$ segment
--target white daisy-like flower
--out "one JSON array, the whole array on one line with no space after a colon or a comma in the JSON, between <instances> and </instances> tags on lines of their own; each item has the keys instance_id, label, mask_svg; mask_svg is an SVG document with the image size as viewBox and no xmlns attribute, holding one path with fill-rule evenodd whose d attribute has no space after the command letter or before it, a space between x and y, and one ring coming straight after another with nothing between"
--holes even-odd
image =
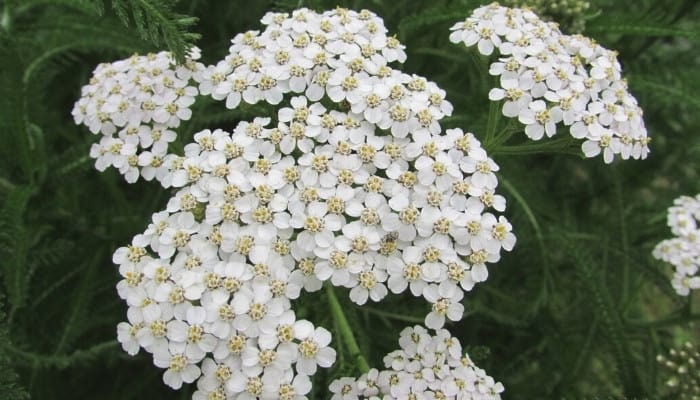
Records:
<instances>
[{"instance_id":1,"label":"white daisy-like flower","mask_svg":"<svg viewBox=\"0 0 700 400\"><path fill-rule=\"evenodd\" d=\"M429 285L424 290L424 295L427 300L433 304L432 310L425 319L426 326L433 329L440 329L445 324L445 317L452 321L457 321L461 319L464 310L464 306L460 302L463 297L463 292L457 289L452 285Z\"/></svg>"},{"instance_id":2,"label":"white daisy-like flower","mask_svg":"<svg viewBox=\"0 0 700 400\"><path fill-rule=\"evenodd\" d=\"M154 360L154 364L161 368L167 368L163 377L164 382L173 389L179 389L183 383L189 383L193 382L201 375L201 371L195 362L179 352L171 355L169 354L162 356L155 354Z\"/></svg>"},{"instance_id":3,"label":"white daisy-like flower","mask_svg":"<svg viewBox=\"0 0 700 400\"><path fill-rule=\"evenodd\" d=\"M303 320L296 322L294 326L294 337L300 341L298 348L300 357L297 362L296 366L297 372L306 375L313 375L317 369L317 365L326 368L330 366L335 361L336 355L335 350L329 347L331 339L330 332L321 327L314 328L310 322Z\"/></svg>"},{"instance_id":4,"label":"white daisy-like flower","mask_svg":"<svg viewBox=\"0 0 700 400\"><path fill-rule=\"evenodd\" d=\"M173 320L167 324L168 338L170 341L169 346L172 352L185 354L187 358L196 362L202 360L207 353L212 351L216 345L217 340L213 335L206 333L204 324L206 316L206 311L201 307L192 306L187 309L185 321Z\"/></svg>"}]
</instances>

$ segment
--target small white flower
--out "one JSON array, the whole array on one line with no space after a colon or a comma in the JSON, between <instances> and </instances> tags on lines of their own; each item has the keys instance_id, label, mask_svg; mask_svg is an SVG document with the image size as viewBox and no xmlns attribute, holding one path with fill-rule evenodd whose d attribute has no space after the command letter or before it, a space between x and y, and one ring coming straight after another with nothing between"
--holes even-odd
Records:
<instances>
[{"instance_id":1,"label":"small white flower","mask_svg":"<svg viewBox=\"0 0 700 400\"><path fill-rule=\"evenodd\" d=\"M424 289L423 295L427 300L433 304L432 310L425 319L426 326L433 329L440 329L444 324L446 317L452 321L457 321L461 319L464 310L464 306L460 302L463 297L463 292L455 289L453 285L430 285Z\"/></svg>"},{"instance_id":2,"label":"small white flower","mask_svg":"<svg viewBox=\"0 0 700 400\"><path fill-rule=\"evenodd\" d=\"M316 372L317 365L326 368L330 366L335 360L337 352L328 346L331 340L330 332L321 327L315 328L309 321L301 320L294 323L294 337L301 342L298 344L299 357L296 366L297 372L306 375L312 375Z\"/></svg>"},{"instance_id":3,"label":"small white flower","mask_svg":"<svg viewBox=\"0 0 700 400\"><path fill-rule=\"evenodd\" d=\"M163 376L164 383L174 389L179 389L183 383L190 383L197 379L201 374L201 370L194 362L184 355L177 353L165 358L161 358L156 355L154 359L154 364L161 368L167 368L167 369Z\"/></svg>"}]
</instances>

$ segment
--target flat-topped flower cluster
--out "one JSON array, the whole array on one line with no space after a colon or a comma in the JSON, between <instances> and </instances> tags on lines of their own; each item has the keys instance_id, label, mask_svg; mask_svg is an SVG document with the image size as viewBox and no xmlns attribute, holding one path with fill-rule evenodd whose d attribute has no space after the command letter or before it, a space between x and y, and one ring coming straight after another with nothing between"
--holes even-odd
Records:
<instances>
[{"instance_id":1,"label":"flat-topped flower cluster","mask_svg":"<svg viewBox=\"0 0 700 400\"><path fill-rule=\"evenodd\" d=\"M463 354L460 342L444 329L437 330L434 335L420 325L402 330L399 340L400 349L392 352L384 357L385 370L372 369L358 378L341 378L331 383L332 400L352 400L365 399L369 400L430 399L455 399L488 400L500 399L500 395L504 390L503 385L487 375L485 371L477 367L467 355Z\"/></svg>"},{"instance_id":2,"label":"flat-topped flower cluster","mask_svg":"<svg viewBox=\"0 0 700 400\"><path fill-rule=\"evenodd\" d=\"M268 13L261 21L267 28L262 32L250 31L237 35L233 40L227 56L215 65L207 67L199 80L201 93L226 102L227 108L235 108L243 101L250 104L263 100L271 104L279 104L286 93L302 93L311 101L318 101L327 95L333 102L349 101L354 113L364 114L371 123L382 123L382 128L390 127L392 121L404 122L394 129L406 135L408 124L419 125L417 114L425 109L424 122L429 122L451 112L452 108L444 99L445 92L421 78L414 82L426 97L412 104L413 96L407 96L404 89L415 78L390 68L387 64L394 61L403 62L406 58L404 48L395 37L389 37L381 19L365 9L359 12L338 8L319 14L307 9L295 10L291 16L283 13ZM411 105L420 105L420 109L412 109ZM431 108L425 104L429 100Z\"/></svg>"},{"instance_id":3,"label":"flat-topped flower cluster","mask_svg":"<svg viewBox=\"0 0 700 400\"><path fill-rule=\"evenodd\" d=\"M654 257L670 264L675 268L671 282L678 294L687 296L691 290L700 288L700 276L697 275L700 264L700 194L694 197L682 196L674 200L674 205L668 209L668 224L675 237L660 242L653 251Z\"/></svg>"},{"instance_id":4,"label":"flat-topped flower cluster","mask_svg":"<svg viewBox=\"0 0 700 400\"><path fill-rule=\"evenodd\" d=\"M499 86L490 91L489 100L503 102L502 114L517 119L525 126L525 135L534 140L555 136L559 124L567 126L572 137L583 140L582 151L589 158L602 153L605 163L611 163L615 157L641 159L647 157L649 140L642 116L642 111L634 97L629 93L626 82L622 77L616 52L604 48L592 39L579 35L564 35L555 24L543 22L532 10L503 7L495 3L477 8L471 16L453 26L450 41L464 44L469 47L475 45L482 55L490 55L496 50L500 57L490 65L490 74L499 77Z\"/></svg>"},{"instance_id":5,"label":"flat-topped flower cluster","mask_svg":"<svg viewBox=\"0 0 700 400\"><path fill-rule=\"evenodd\" d=\"M143 348L154 356L155 365L166 369L164 381L175 388L199 378L195 398L304 399L309 390L309 375L335 361L328 331L297 319L289 303L303 291L318 291L324 283L349 288L351 300L359 305L408 290L433 305L424 322L434 330L463 317L463 293L488 277L487 263L497 262L503 249L510 251L516 242L509 223L502 215L506 199L496 194L498 166L489 158L474 135L456 128L443 132L438 121L453 111L443 92L434 82L393 69L387 63L405 60L402 44L387 35L381 19L366 10L358 13L341 8L320 14L304 9L288 14L270 13L263 18L266 30L236 35L227 57L215 65L195 69L190 77L199 83L198 91L224 101L229 108L261 101L280 106L275 116L239 122L231 133L220 129L197 132L183 155L159 154L158 163L137 163L137 176L154 177L165 187L177 189L164 211L153 214L152 223L127 246L117 250L113 258L123 277L117 288L129 306L128 321L119 325L119 340L131 355Z\"/></svg>"},{"instance_id":6,"label":"flat-topped flower cluster","mask_svg":"<svg viewBox=\"0 0 700 400\"><path fill-rule=\"evenodd\" d=\"M141 176L147 180L153 179L164 158L168 153L168 144L176 139L175 130L182 120L189 120L192 114L190 108L199 92L192 77L204 69L204 65L196 61L200 58L200 50L192 47L184 64L178 66L169 51L143 56L135 55L125 60L98 65L88 85L83 87L81 97L72 110L75 122L87 126L93 134L102 134L100 141L91 147L90 156L96 160L96 168L101 171L111 166L117 168L129 183L133 183Z\"/></svg>"}]
</instances>

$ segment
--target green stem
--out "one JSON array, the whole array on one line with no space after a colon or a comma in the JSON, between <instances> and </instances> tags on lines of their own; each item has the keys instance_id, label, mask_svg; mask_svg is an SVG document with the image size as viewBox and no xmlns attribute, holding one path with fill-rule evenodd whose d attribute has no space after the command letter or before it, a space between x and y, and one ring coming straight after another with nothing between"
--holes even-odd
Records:
<instances>
[{"instance_id":1,"label":"green stem","mask_svg":"<svg viewBox=\"0 0 700 400\"><path fill-rule=\"evenodd\" d=\"M367 372L370 368L369 365L362 354L353 334L349 323L337 298L331 285L325 285L325 288L332 314L340 329L341 336L351 354L355 358L359 370L363 373Z\"/></svg>"},{"instance_id":2,"label":"green stem","mask_svg":"<svg viewBox=\"0 0 700 400\"><path fill-rule=\"evenodd\" d=\"M4 6L2 16L0 20L0 25L5 31L9 33L11 29L12 23L10 8L10 4L11 2L10 0L6 0L4 4Z\"/></svg>"},{"instance_id":3,"label":"green stem","mask_svg":"<svg viewBox=\"0 0 700 400\"><path fill-rule=\"evenodd\" d=\"M486 130L486 136L484 142L484 146L488 152L490 146L494 140L495 135L497 128L499 120L500 113L501 103L500 101L490 101L489 108L488 120Z\"/></svg>"}]
</instances>

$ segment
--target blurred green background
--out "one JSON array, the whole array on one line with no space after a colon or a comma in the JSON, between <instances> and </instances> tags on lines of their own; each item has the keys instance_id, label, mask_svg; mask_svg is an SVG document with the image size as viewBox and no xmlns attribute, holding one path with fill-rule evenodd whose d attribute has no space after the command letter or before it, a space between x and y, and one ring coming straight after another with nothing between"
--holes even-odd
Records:
<instances>
[{"instance_id":1,"label":"blurred green background","mask_svg":"<svg viewBox=\"0 0 700 400\"><path fill-rule=\"evenodd\" d=\"M337 6L375 11L407 48L408 59L402 71L423 75L445 89L456 110L443 127L461 127L483 138L489 107L487 94L493 80L482 72L488 60L447 40L449 27L481 4L471 0L393 1L183 1L175 4L167 0L0 0L0 260L0 399L138 399L190 399L193 387L176 392L165 386L149 355L127 356L116 341L116 324L125 319L126 307L116 294L117 272L110 255L146 227L152 213L163 208L171 193L151 181L128 185L114 169L98 174L87 154L95 136L73 123L70 111L98 62L110 62L140 52L171 50L180 54L190 42L202 47L204 63L212 63L226 55L230 39L237 33L261 27L259 20L268 10L289 11L302 5L320 11ZM670 268L651 258L651 248L669 235L665 213L675 197L699 193L700 141L700 2L693 0L591 0L587 8L572 0L507 2L532 5L550 18L561 22L564 33L580 32L617 51L630 87L643 109L652 145L649 159L603 165L601 158L583 159L567 151L532 154L491 154L501 168L499 192L508 198L507 213L518 239L516 249L491 268L489 280L465 296L466 317L459 323L445 325L465 346L477 364L506 386L505 399L679 398L680 394L663 385L668 376L654 358L683 342L698 338L698 296L678 297L669 284ZM384 302L359 308L342 298L362 351L371 364L380 368L383 355L397 347L398 331L422 321L430 305L409 296L389 296ZM203 98L194 105L194 117L178 130L180 146L202 128L232 128L236 122L267 110L263 107L226 110L223 105ZM345 347L333 341L340 355L334 368L315 375L313 398L326 399L325 388L333 377L359 374ZM298 315L334 331L323 293L303 295L294 305ZM698 370L689 372L687 379L698 379Z\"/></svg>"}]
</instances>

